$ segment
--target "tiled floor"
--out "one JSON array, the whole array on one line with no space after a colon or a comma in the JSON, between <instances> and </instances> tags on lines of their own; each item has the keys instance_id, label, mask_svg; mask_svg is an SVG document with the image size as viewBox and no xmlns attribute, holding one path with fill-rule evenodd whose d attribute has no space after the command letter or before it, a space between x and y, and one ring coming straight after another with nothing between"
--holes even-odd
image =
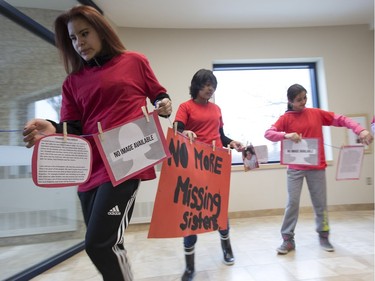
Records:
<instances>
[{"instance_id":1,"label":"tiled floor","mask_svg":"<svg viewBox=\"0 0 375 281\"><path fill-rule=\"evenodd\" d=\"M282 216L274 216L234 219L230 219L232 245L237 262L232 266L227 266L222 263L222 256L218 232L199 235L196 247L196 269L197 273L194 281L292 281L300 280L309 281L374 281L374 211L341 211L339 212L330 212L331 236L331 241L337 251L330 253L326 252L319 247L317 236L314 230L314 219L312 214L301 214L299 220L296 231L296 250L286 255L277 255L275 250L281 242L279 232ZM126 233L126 241L129 257L131 261L134 276L136 281L165 281L180 280L184 267L184 259L182 245L182 239L147 239L147 230ZM83 251L67 261L31 280L36 281L84 280L97 281L102 279Z\"/></svg>"}]
</instances>

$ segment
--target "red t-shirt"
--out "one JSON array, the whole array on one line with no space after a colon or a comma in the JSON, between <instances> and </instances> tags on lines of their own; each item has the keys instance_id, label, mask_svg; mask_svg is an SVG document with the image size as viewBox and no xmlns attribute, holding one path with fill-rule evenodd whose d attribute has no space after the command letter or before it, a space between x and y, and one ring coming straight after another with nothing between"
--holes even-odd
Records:
<instances>
[{"instance_id":1,"label":"red t-shirt","mask_svg":"<svg viewBox=\"0 0 375 281\"><path fill-rule=\"evenodd\" d=\"M92 67L86 66L83 70L78 73L69 75L63 83L62 94L61 122L71 120L81 120L84 135L96 134L98 131L97 122L101 122L102 129L108 129L126 122L143 115L141 107L146 105L146 98L148 98L153 102L160 93L166 93L166 89L160 85L152 70L146 57L139 53L127 51L122 54L115 57L100 67ZM91 178L85 183L79 186L79 191L87 191L101 184L110 180L93 138L89 136L87 138L92 147L93 159ZM153 179L156 177L154 168L150 168L134 177L135 178L145 180Z\"/></svg>"},{"instance_id":2,"label":"red t-shirt","mask_svg":"<svg viewBox=\"0 0 375 281\"><path fill-rule=\"evenodd\" d=\"M289 111L282 115L273 126L275 127L277 131L288 133L292 133L295 132L302 135L303 138L318 138L318 142L319 156L320 161L318 166L311 167L300 165L289 165L289 168L302 170L311 169L324 169L327 165L325 159L323 136L322 126L328 126L332 125L334 118L334 113L315 108L306 108L301 111Z\"/></svg>"},{"instance_id":3,"label":"red t-shirt","mask_svg":"<svg viewBox=\"0 0 375 281\"><path fill-rule=\"evenodd\" d=\"M216 104L209 102L205 104L200 104L195 102L191 99L181 104L180 105L176 114L175 121L182 122L185 126L185 130L190 130L194 132L197 136L197 141L212 145L212 141L215 140L215 144L218 148L223 146L220 137L219 129L223 127L223 123L222 116L220 108Z\"/></svg>"}]
</instances>

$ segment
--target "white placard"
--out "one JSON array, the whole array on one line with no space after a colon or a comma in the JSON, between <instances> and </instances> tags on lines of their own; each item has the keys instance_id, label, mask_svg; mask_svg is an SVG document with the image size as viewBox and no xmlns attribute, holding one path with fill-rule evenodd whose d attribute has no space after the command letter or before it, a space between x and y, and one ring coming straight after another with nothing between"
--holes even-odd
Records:
<instances>
[{"instance_id":1,"label":"white placard","mask_svg":"<svg viewBox=\"0 0 375 281\"><path fill-rule=\"evenodd\" d=\"M104 131L99 135L94 135L94 139L96 143L109 175L112 183L115 186L129 178L138 174L146 169L159 163L171 155L166 145L166 141L156 112L148 114L148 120L143 116L116 127Z\"/></svg>"},{"instance_id":2,"label":"white placard","mask_svg":"<svg viewBox=\"0 0 375 281\"><path fill-rule=\"evenodd\" d=\"M281 164L294 165L302 165L317 166L319 163L318 138L305 138L300 141L296 143L288 139L283 140L281 144L281 155L280 159Z\"/></svg>"},{"instance_id":3,"label":"white placard","mask_svg":"<svg viewBox=\"0 0 375 281\"><path fill-rule=\"evenodd\" d=\"M45 187L61 187L78 185L87 181L91 172L91 164L92 160L91 147L88 141L80 137L69 135L65 138L61 133L42 137L36 144L33 152L32 161L32 174L34 183L38 186Z\"/></svg>"},{"instance_id":4,"label":"white placard","mask_svg":"<svg viewBox=\"0 0 375 281\"><path fill-rule=\"evenodd\" d=\"M359 179L362 166L363 159L365 148L363 145L356 145L354 146L345 146L341 147L340 152L337 168L336 175L336 180L354 180Z\"/></svg>"}]
</instances>

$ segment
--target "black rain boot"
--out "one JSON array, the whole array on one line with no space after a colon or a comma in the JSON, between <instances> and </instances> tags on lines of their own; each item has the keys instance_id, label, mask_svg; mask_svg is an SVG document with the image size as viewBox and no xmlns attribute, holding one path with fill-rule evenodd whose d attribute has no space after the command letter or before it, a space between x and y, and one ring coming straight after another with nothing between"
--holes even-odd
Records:
<instances>
[{"instance_id":1,"label":"black rain boot","mask_svg":"<svg viewBox=\"0 0 375 281\"><path fill-rule=\"evenodd\" d=\"M223 252L224 262L227 265L233 265L235 260L232 250L230 241L229 236L229 234L225 236L221 236L221 244Z\"/></svg>"},{"instance_id":2,"label":"black rain boot","mask_svg":"<svg viewBox=\"0 0 375 281\"><path fill-rule=\"evenodd\" d=\"M185 271L181 279L183 281L192 281L194 277L195 273L194 264L194 246L190 248L184 248L185 253L185 257L186 265Z\"/></svg>"}]
</instances>

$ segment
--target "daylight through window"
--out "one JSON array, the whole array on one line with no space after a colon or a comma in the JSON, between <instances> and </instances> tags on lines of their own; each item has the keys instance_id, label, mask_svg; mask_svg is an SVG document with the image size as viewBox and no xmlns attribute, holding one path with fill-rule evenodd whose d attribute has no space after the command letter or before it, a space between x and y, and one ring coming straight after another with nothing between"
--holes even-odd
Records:
<instances>
[{"instance_id":1,"label":"daylight through window","mask_svg":"<svg viewBox=\"0 0 375 281\"><path fill-rule=\"evenodd\" d=\"M280 161L280 143L274 143L269 141L264 138L264 132L287 110L287 97L286 95L288 87L296 83L300 84L306 88L307 92L307 107L319 107L317 88L316 69L315 63L277 63L253 64L247 63L245 64L213 64L213 70L218 82L218 86L215 93L214 102L220 106L224 121L224 131L227 136L233 139L240 141L244 144L263 145L267 145L269 163L276 163ZM242 160L241 153L233 151L232 156L232 164L243 164Z\"/></svg>"}]
</instances>

